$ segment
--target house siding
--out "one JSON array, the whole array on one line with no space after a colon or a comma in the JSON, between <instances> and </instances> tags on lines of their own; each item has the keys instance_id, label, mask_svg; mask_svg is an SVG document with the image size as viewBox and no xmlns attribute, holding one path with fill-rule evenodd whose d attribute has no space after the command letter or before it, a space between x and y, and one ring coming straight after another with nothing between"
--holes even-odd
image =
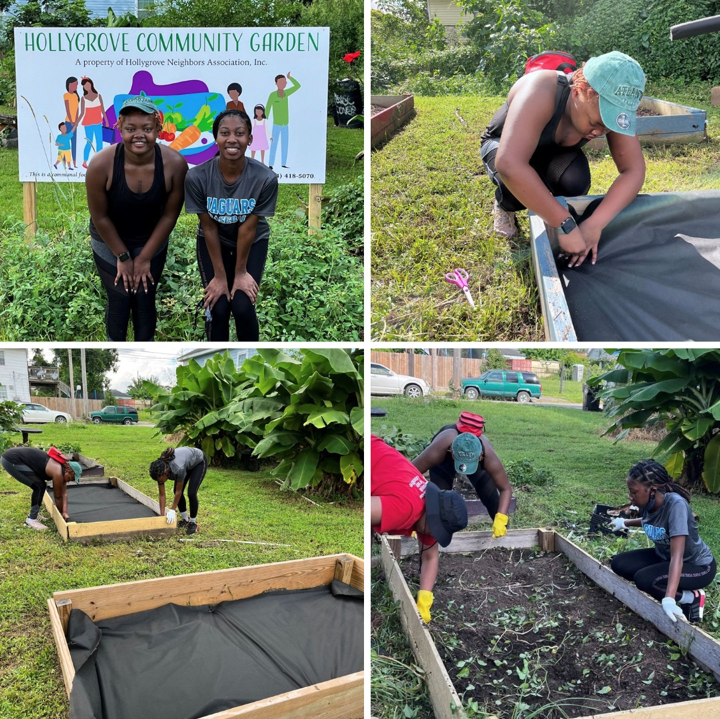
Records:
<instances>
[{"instance_id":1,"label":"house siding","mask_svg":"<svg viewBox=\"0 0 720 719\"><path fill-rule=\"evenodd\" d=\"M0 365L0 384L2 388L0 392L0 401L5 401L5 393L8 399L23 402L30 402L31 400L28 371L27 354L26 349L4 349L0 351L5 363Z\"/></svg>"},{"instance_id":2,"label":"house siding","mask_svg":"<svg viewBox=\"0 0 720 719\"><path fill-rule=\"evenodd\" d=\"M465 14L460 7L456 4L456 0L428 0L428 12L430 21L437 17L446 28L454 28Z\"/></svg>"},{"instance_id":3,"label":"house siding","mask_svg":"<svg viewBox=\"0 0 720 719\"><path fill-rule=\"evenodd\" d=\"M227 350L221 349L215 349L195 355L192 351L180 355L178 362L182 365L187 365L192 358L203 366L207 360L212 358L215 354L222 353ZM251 357L257 354L257 350L253 348L227 349L235 365L239 369L247 358Z\"/></svg>"}]
</instances>

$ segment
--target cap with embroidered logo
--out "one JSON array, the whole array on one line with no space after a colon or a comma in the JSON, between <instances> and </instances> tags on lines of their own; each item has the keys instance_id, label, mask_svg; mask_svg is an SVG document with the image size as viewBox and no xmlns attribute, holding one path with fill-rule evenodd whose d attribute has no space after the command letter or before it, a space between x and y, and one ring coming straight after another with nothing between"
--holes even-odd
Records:
<instances>
[{"instance_id":1,"label":"cap with embroidered logo","mask_svg":"<svg viewBox=\"0 0 720 719\"><path fill-rule=\"evenodd\" d=\"M120 114L125 114L133 110L139 110L142 112L149 114L153 114L157 110L155 103L147 96L142 95L140 96L131 96L124 101L119 113Z\"/></svg>"},{"instance_id":2,"label":"cap with embroidered logo","mask_svg":"<svg viewBox=\"0 0 720 719\"><path fill-rule=\"evenodd\" d=\"M644 92L646 79L643 70L635 60L626 54L617 51L614 51L592 58L586 62L583 68L584 75L590 85L599 94L599 107L603 124L611 131L630 136L636 135L636 112Z\"/></svg>"},{"instance_id":3,"label":"cap with embroidered logo","mask_svg":"<svg viewBox=\"0 0 720 719\"><path fill-rule=\"evenodd\" d=\"M483 446L477 436L469 433L462 433L457 436L452 443L451 448L456 472L467 475L472 475L477 471L479 460L482 454Z\"/></svg>"}]
</instances>

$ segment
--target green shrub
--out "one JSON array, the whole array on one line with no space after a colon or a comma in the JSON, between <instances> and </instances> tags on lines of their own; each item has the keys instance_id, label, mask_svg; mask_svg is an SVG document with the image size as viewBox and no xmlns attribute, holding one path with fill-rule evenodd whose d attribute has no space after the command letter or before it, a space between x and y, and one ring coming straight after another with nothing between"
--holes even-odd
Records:
<instances>
[{"instance_id":1,"label":"green shrub","mask_svg":"<svg viewBox=\"0 0 720 719\"><path fill-rule=\"evenodd\" d=\"M504 464L509 481L514 488L529 487L544 487L553 484L557 481L556 475L550 470L536 467L529 459L524 458L516 461L510 461Z\"/></svg>"},{"instance_id":2,"label":"green shrub","mask_svg":"<svg viewBox=\"0 0 720 719\"><path fill-rule=\"evenodd\" d=\"M0 404L0 454L13 444L9 438L9 434L13 431L16 426L20 424L22 416L22 411L19 405L13 401L5 401Z\"/></svg>"},{"instance_id":3,"label":"green shrub","mask_svg":"<svg viewBox=\"0 0 720 719\"><path fill-rule=\"evenodd\" d=\"M363 176L358 176L354 181L337 187L329 193L323 205L323 225L337 231L354 254L362 255L364 248L364 180Z\"/></svg>"},{"instance_id":4,"label":"green shrub","mask_svg":"<svg viewBox=\"0 0 720 719\"><path fill-rule=\"evenodd\" d=\"M381 425L380 430L376 432L376 436L380 437L385 443L394 448L411 461L416 457L430 444L431 438L426 438L418 437L402 431L394 426Z\"/></svg>"},{"instance_id":5,"label":"green shrub","mask_svg":"<svg viewBox=\"0 0 720 719\"><path fill-rule=\"evenodd\" d=\"M494 90L490 88L484 76L478 72L472 75L457 74L448 78L443 76L438 73L432 74L426 71L421 71L416 75L400 83L395 90L399 94L412 94L420 96L452 96L493 94Z\"/></svg>"}]
</instances>

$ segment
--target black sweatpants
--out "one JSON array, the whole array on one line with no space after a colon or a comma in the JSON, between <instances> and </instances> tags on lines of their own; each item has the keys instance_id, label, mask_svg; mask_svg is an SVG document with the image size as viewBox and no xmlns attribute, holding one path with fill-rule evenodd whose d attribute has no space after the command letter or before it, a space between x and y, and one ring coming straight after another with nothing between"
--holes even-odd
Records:
<instances>
[{"instance_id":1,"label":"black sweatpants","mask_svg":"<svg viewBox=\"0 0 720 719\"><path fill-rule=\"evenodd\" d=\"M187 506L184 494L185 488L187 488L190 510L189 516L193 518L197 517L199 505L197 493L206 473L207 465L206 457L203 461L191 469L183 483L183 493L178 504L178 511L183 512L187 511ZM176 493L181 483L175 482L175 491Z\"/></svg>"},{"instance_id":2,"label":"black sweatpants","mask_svg":"<svg viewBox=\"0 0 720 719\"><path fill-rule=\"evenodd\" d=\"M587 158L581 148L565 148L557 146L538 148L531 158L530 165L537 173L550 192L555 196L572 197L588 194L591 183L590 167ZM495 160L499 144L498 140L491 139L484 142L481 149L481 158L491 179L497 186L495 195L498 206L510 213L525 209L524 205L514 196L502 181L495 167Z\"/></svg>"},{"instance_id":3,"label":"black sweatpants","mask_svg":"<svg viewBox=\"0 0 720 719\"><path fill-rule=\"evenodd\" d=\"M117 275L117 268L93 252L95 263L106 293L108 301L106 308L106 331L108 341L124 342L127 338L127 333L130 316L132 316L135 341L154 341L157 320L156 303L156 291L166 260L167 246L151 260L150 270L155 284L148 283L148 291L141 285L135 294L126 290L121 280L115 286L115 279ZM140 254L142 247L129 249L133 259Z\"/></svg>"},{"instance_id":4,"label":"black sweatpants","mask_svg":"<svg viewBox=\"0 0 720 719\"><path fill-rule=\"evenodd\" d=\"M16 480L32 489L31 507L28 519L37 519L44 493L47 487L46 482L35 474L31 468L23 464L13 464L4 457L0 457L0 463L5 471Z\"/></svg>"},{"instance_id":5,"label":"black sweatpants","mask_svg":"<svg viewBox=\"0 0 720 719\"><path fill-rule=\"evenodd\" d=\"M649 594L658 600L662 600L665 596L668 580L670 563L661 559L652 548L647 548L620 553L612 558L611 569L617 574L628 580L633 581L640 590ZM714 559L710 565L702 566L684 563L675 599L679 600L682 594L682 590L691 590L704 588L712 582L716 573L716 563Z\"/></svg>"},{"instance_id":6,"label":"black sweatpants","mask_svg":"<svg viewBox=\"0 0 720 719\"><path fill-rule=\"evenodd\" d=\"M244 292L238 290L231 302L224 296L216 303L211 312L212 319L206 322L207 341L229 341L229 329L230 315L234 317L238 341L259 341L259 327L255 307ZM246 264L247 271L260 287L268 252L268 240L264 239L252 244ZM204 237L197 236L197 256L203 287L207 287L214 276L214 270ZM221 252L229 289L230 291L234 282L237 251L221 243Z\"/></svg>"},{"instance_id":7,"label":"black sweatpants","mask_svg":"<svg viewBox=\"0 0 720 719\"><path fill-rule=\"evenodd\" d=\"M478 470L475 474L467 476L478 497L487 510L491 518L494 519L499 507L499 492L492 478L488 472L484 470ZM429 469L430 481L442 490L453 490L454 472L451 478L447 473L441 471L440 467L437 467Z\"/></svg>"}]
</instances>

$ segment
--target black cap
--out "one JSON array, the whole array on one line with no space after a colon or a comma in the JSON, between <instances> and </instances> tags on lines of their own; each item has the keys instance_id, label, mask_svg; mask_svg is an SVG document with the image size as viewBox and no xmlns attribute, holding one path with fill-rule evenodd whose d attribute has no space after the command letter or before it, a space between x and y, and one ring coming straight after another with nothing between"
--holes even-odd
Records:
<instances>
[{"instance_id":1,"label":"black cap","mask_svg":"<svg viewBox=\"0 0 720 719\"><path fill-rule=\"evenodd\" d=\"M432 535L442 547L448 546L454 532L464 529L467 525L468 521L467 509L463 498L458 492L450 490L441 490L430 481L426 490L426 523Z\"/></svg>"}]
</instances>

